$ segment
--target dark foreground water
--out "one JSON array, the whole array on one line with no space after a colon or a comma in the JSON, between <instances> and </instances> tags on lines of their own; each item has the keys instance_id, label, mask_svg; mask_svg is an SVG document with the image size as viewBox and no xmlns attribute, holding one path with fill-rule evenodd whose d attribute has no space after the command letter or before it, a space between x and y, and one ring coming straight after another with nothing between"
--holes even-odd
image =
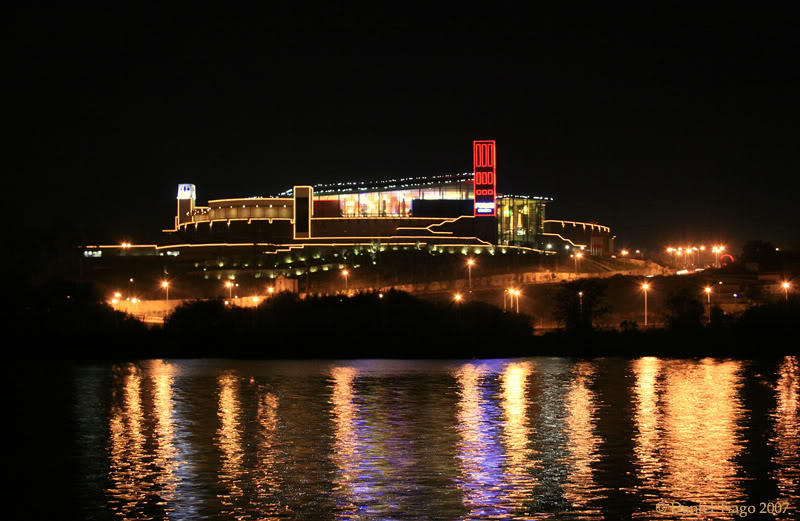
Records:
<instances>
[{"instance_id":1,"label":"dark foreground water","mask_svg":"<svg viewBox=\"0 0 800 521\"><path fill-rule=\"evenodd\" d=\"M325 362L151 361L133 365L107 365L73 369L74 462L77 469L74 498L82 517L90 519L664 519L799 519L800 425L798 414L800 363L795 356L769 362L722 360L603 359L591 361L549 358L472 361L329 361Z\"/></svg>"}]
</instances>

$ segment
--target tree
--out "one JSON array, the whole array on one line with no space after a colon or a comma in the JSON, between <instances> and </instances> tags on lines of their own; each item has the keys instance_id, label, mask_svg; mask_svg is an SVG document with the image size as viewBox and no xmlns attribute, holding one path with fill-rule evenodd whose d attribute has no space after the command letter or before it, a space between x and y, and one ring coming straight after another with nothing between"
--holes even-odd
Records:
<instances>
[{"instance_id":1,"label":"tree","mask_svg":"<svg viewBox=\"0 0 800 521\"><path fill-rule=\"evenodd\" d=\"M583 279L570 282L563 281L555 297L554 318L570 332L582 332L591 331L597 321L609 310L606 300L606 284L598 279Z\"/></svg>"},{"instance_id":2,"label":"tree","mask_svg":"<svg viewBox=\"0 0 800 521\"><path fill-rule=\"evenodd\" d=\"M669 328L675 330L688 330L701 328L705 314L705 307L698 297L698 293L695 288L687 286L679 289L672 293L666 300L665 305L666 309L665 320Z\"/></svg>"}]
</instances>

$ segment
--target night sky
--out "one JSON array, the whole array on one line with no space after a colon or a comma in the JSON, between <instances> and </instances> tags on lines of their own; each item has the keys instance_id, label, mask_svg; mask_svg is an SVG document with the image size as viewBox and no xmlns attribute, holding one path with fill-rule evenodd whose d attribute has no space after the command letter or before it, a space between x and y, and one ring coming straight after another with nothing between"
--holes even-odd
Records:
<instances>
[{"instance_id":1,"label":"night sky","mask_svg":"<svg viewBox=\"0 0 800 521\"><path fill-rule=\"evenodd\" d=\"M499 192L554 196L549 217L595 221L611 226L620 246L658 248L681 241L726 241L734 247L753 237L800 248L796 205L800 164L798 32L789 11L708 7L663 8L632 12L601 7L589 13L576 4L564 13L498 11L488 3L465 4L434 16L420 7L397 3L395 12L360 11L332 3L321 12L310 4L273 11L147 11L138 7L16 11L10 18L13 31L6 80L13 86L9 119L13 143L8 174L17 195L12 204L25 214L25 230L52 233L56 228L83 237L136 240L172 224L177 183L196 183L200 205L213 198L275 194L296 184L447 174L472 170L471 140L497 139Z\"/></svg>"}]
</instances>

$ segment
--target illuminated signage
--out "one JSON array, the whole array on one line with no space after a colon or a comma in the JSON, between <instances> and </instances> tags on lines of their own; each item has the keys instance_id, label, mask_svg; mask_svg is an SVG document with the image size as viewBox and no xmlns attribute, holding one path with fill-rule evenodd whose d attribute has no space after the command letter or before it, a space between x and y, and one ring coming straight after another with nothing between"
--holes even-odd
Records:
<instances>
[{"instance_id":1,"label":"illuminated signage","mask_svg":"<svg viewBox=\"0 0 800 521\"><path fill-rule=\"evenodd\" d=\"M177 197L179 200L183 199L187 199L196 200L196 189L194 184L179 184Z\"/></svg>"},{"instance_id":2,"label":"illuminated signage","mask_svg":"<svg viewBox=\"0 0 800 521\"><path fill-rule=\"evenodd\" d=\"M496 216L496 204L495 200L496 192L496 147L495 140L473 141L474 189L474 216Z\"/></svg>"}]
</instances>

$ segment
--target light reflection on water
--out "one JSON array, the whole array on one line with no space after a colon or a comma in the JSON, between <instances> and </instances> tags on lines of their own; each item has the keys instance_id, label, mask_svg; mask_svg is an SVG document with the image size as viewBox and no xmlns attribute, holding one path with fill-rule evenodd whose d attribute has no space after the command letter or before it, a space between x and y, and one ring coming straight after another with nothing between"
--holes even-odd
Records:
<instances>
[{"instance_id":1,"label":"light reflection on water","mask_svg":"<svg viewBox=\"0 0 800 521\"><path fill-rule=\"evenodd\" d=\"M800 460L798 456L800 452L800 418L798 418L798 402L800 390L800 363L797 357L787 357L781 364L778 371L779 378L775 387L776 397L776 405L770 416L774 422L774 433L769 442L775 449L774 463L772 475L776 480L779 493L778 499L788 502L797 500L797 492L800 487Z\"/></svg>"},{"instance_id":2,"label":"light reflection on water","mask_svg":"<svg viewBox=\"0 0 800 521\"><path fill-rule=\"evenodd\" d=\"M104 439L106 443L83 443L77 452L82 468L101 469L81 476L80 508L86 518L133 519L401 519L542 519L677 518L656 513L657 502L753 504L779 499L796 505L800 475L798 403L800 364L795 356L771 364L723 360L603 359L587 361L548 358L459 362L393 361L314 362L156 361L79 370L76 403L93 405L77 412L78 440ZM755 454L769 454L758 465L744 466ZM748 384L763 394L748 395ZM774 517L790 520L796 511ZM611 459L621 468L607 468Z\"/></svg>"}]
</instances>

